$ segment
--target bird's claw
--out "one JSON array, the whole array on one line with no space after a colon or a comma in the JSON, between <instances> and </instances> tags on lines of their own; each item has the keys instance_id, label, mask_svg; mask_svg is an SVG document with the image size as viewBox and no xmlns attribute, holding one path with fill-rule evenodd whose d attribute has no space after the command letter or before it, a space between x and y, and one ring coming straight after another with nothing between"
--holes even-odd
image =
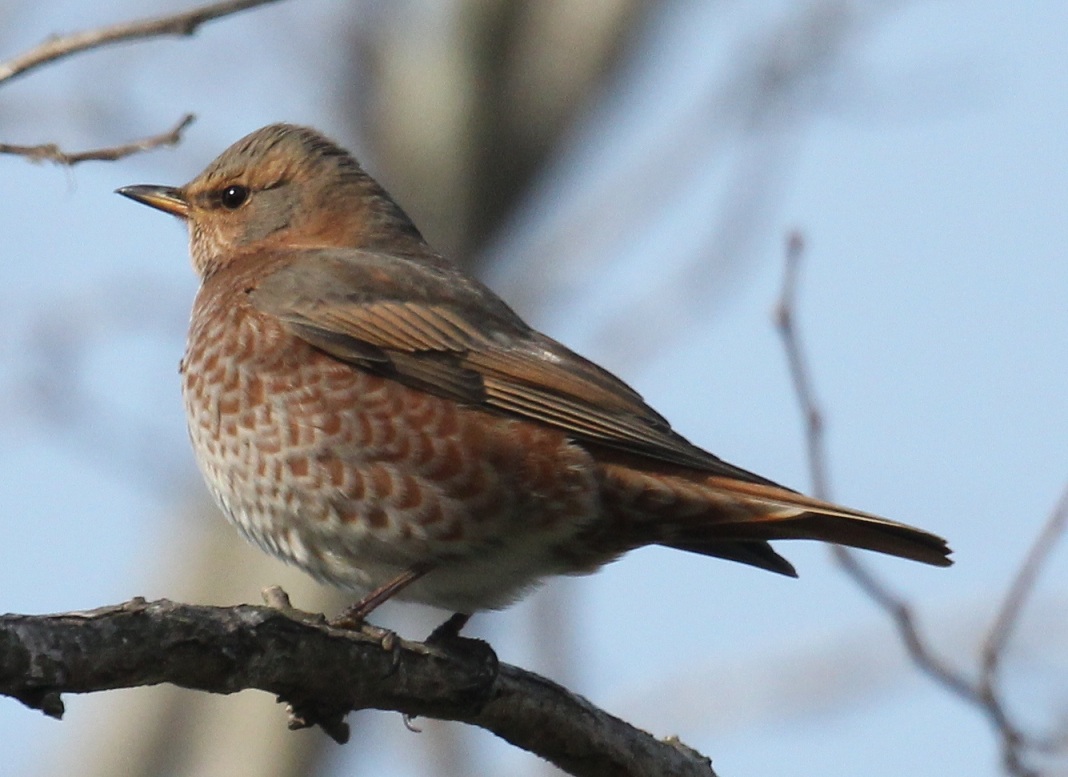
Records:
<instances>
[{"instance_id":1,"label":"bird's claw","mask_svg":"<svg viewBox=\"0 0 1068 777\"><path fill-rule=\"evenodd\" d=\"M351 730L349 725L344 719L349 710L314 702L287 702L279 696L279 702L286 702L287 722L288 728L294 731L318 725L329 737L339 744L346 744L350 737Z\"/></svg>"}]
</instances>

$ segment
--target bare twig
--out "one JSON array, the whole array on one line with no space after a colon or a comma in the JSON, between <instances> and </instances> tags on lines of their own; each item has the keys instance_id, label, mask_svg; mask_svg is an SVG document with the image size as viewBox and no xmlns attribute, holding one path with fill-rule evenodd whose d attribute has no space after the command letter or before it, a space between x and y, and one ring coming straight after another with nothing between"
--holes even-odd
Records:
<instances>
[{"instance_id":1,"label":"bare twig","mask_svg":"<svg viewBox=\"0 0 1068 777\"><path fill-rule=\"evenodd\" d=\"M171 146L180 143L183 131L196 120L193 114L186 114L172 129L158 135L150 136L125 144L76 152L65 152L57 144L51 143L28 146L0 143L0 153L22 156L33 162L49 161L61 165L69 166L86 161L115 161L131 155L164 146Z\"/></svg>"},{"instance_id":2,"label":"bare twig","mask_svg":"<svg viewBox=\"0 0 1068 777\"><path fill-rule=\"evenodd\" d=\"M55 717L64 713L60 693L79 693L163 683L224 694L255 687L276 694L290 704L292 728L316 724L341 741L347 733L343 718L349 710L375 708L478 725L576 775L715 777L709 760L674 739L659 740L596 707L549 680L499 662L487 643L454 638L443 642L409 643L371 625L355 632L329 627L322 618L288 610L280 598L281 608L244 606L221 608L139 600L89 612L42 616L0 615L0 692Z\"/></svg>"},{"instance_id":3,"label":"bare twig","mask_svg":"<svg viewBox=\"0 0 1068 777\"><path fill-rule=\"evenodd\" d=\"M919 628L915 614L907 602L895 594L862 563L856 554L841 546L833 546L834 558L865 594L892 617L910 657L919 668L931 677L970 703L978 703L978 697L970 680L954 667L931 652Z\"/></svg>"},{"instance_id":4,"label":"bare twig","mask_svg":"<svg viewBox=\"0 0 1068 777\"><path fill-rule=\"evenodd\" d=\"M1039 572L1056 542L1065 531L1068 520L1068 488L1066 488L1057 505L1033 544L1010 586L1001 607L990 628L981 651L981 666L984 682L991 682L998 671L1005 647L1013 632L1019 615L1032 591Z\"/></svg>"},{"instance_id":5,"label":"bare twig","mask_svg":"<svg viewBox=\"0 0 1068 777\"><path fill-rule=\"evenodd\" d=\"M169 16L132 21L50 38L43 43L5 62L0 62L0 86L10 80L68 56L117 43L169 35L193 35L204 23L279 0L227 0ZM124 144L76 152L65 152L55 143L28 145L0 143L0 154L18 155L35 162L47 161L68 166L87 161L113 161L144 151L178 143L184 130L194 119L189 113L170 131Z\"/></svg>"},{"instance_id":6,"label":"bare twig","mask_svg":"<svg viewBox=\"0 0 1068 777\"><path fill-rule=\"evenodd\" d=\"M891 617L910 658L918 668L942 686L984 714L997 732L1001 744L1002 762L1006 772L1017 777L1037 777L1038 772L1027 764L1026 751L1050 750L1051 744L1025 732L1011 719L997 688L997 673L1003 654L1050 549L1068 523L1068 494L1067 490L1018 571L980 650L980 675L976 680L935 654L920 630L915 613L908 603L896 594L859 560L856 554L839 545L833 548L834 556L842 568L866 595ZM823 414L815 398L806 361L794 320L796 306L798 273L804 247L803 237L796 232L789 236L786 250L784 280L775 315L777 329L782 339L796 396L805 419L808 459L815 496L830 500L826 471L826 458L823 436Z\"/></svg>"},{"instance_id":7,"label":"bare twig","mask_svg":"<svg viewBox=\"0 0 1068 777\"><path fill-rule=\"evenodd\" d=\"M783 343L793 387L804 418L807 458L812 484L813 495L821 499L830 500L823 430L823 415L815 396L807 361L795 321L798 279L804 248L804 236L795 231L788 236L785 254L784 280L775 310L775 323ZM921 669L959 694L975 702L974 695L967 679L930 653L920 633L912 610L862 564L856 554L841 546L833 546L834 558L865 593L892 617L911 657Z\"/></svg>"},{"instance_id":8,"label":"bare twig","mask_svg":"<svg viewBox=\"0 0 1068 777\"><path fill-rule=\"evenodd\" d=\"M1000 669L1006 648L1014 632L1021 613L1031 595L1038 575L1068 523L1068 486L1032 545L1014 578L980 648L980 674L975 688L981 703L995 721L1002 738L1002 758L1008 772L1014 775L1036 774L1022 764L1022 750L1029 749L1044 752L1053 752L1066 746L1062 737L1053 736L1044 739L1025 733L1008 719L1000 699Z\"/></svg>"},{"instance_id":9,"label":"bare twig","mask_svg":"<svg viewBox=\"0 0 1068 777\"><path fill-rule=\"evenodd\" d=\"M800 232L795 231L788 235L783 285L775 310L776 326L784 342L792 383L804 417L807 449L807 458L814 497L827 500L830 491L827 475L826 455L823 443L823 418L813 391L806 360L796 330L794 312L799 269L804 250L804 239Z\"/></svg>"},{"instance_id":10,"label":"bare twig","mask_svg":"<svg viewBox=\"0 0 1068 777\"><path fill-rule=\"evenodd\" d=\"M121 23L109 26L51 38L39 45L7 61L0 64L0 84L41 66L80 52L113 44L147 38L171 35L192 35L204 23L245 10L275 2L279 0L227 0L169 16Z\"/></svg>"}]
</instances>

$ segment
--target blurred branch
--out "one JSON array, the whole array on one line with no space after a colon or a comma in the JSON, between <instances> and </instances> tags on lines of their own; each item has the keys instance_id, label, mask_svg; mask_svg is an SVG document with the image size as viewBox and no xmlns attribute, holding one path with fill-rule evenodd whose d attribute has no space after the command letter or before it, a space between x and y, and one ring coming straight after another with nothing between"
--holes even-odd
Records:
<instances>
[{"instance_id":1,"label":"blurred branch","mask_svg":"<svg viewBox=\"0 0 1068 777\"><path fill-rule=\"evenodd\" d=\"M800 264L804 249L803 235L795 231L788 236L782 289L775 310L776 327L783 341L793 387L804 418L807 449L807 459L814 497L827 500L830 490L827 478L827 467L823 436L824 429L822 414L814 395L806 359L797 333L794 312Z\"/></svg>"},{"instance_id":2,"label":"blurred branch","mask_svg":"<svg viewBox=\"0 0 1068 777\"><path fill-rule=\"evenodd\" d=\"M0 85L35 69L72 55L118 43L142 39L172 35L191 36L203 23L280 0L227 0L169 16L122 23L50 38L41 44L0 64ZM112 161L155 148L179 143L182 133L195 118L188 113L169 131L125 144L77 152L65 152L56 144L21 145L0 143L0 153L21 156L35 162L48 161L67 166L86 161Z\"/></svg>"},{"instance_id":3,"label":"blurred branch","mask_svg":"<svg viewBox=\"0 0 1068 777\"><path fill-rule=\"evenodd\" d=\"M1033 544L1010 587L1001 608L992 624L982 649L982 671L984 682L991 683L999 668L1002 655L1016 625L1020 613L1032 593L1037 576L1057 541L1064 532L1068 521L1068 488L1066 488L1053 512Z\"/></svg>"},{"instance_id":4,"label":"blurred branch","mask_svg":"<svg viewBox=\"0 0 1068 777\"><path fill-rule=\"evenodd\" d=\"M348 736L343 717L351 710L371 708L458 721L480 726L576 775L666 775L715 777L708 759L672 738L662 741L621 721L545 678L500 662L487 643L455 637L412 644L372 625L355 632L330 627L320 618L286 608L243 606L220 608L136 599L125 604L86 612L39 616L0 615L0 692L58 719L64 711L60 693L82 693L163 683L223 694L254 688L274 693L291 705L291 729L317 724L340 742Z\"/></svg>"},{"instance_id":5,"label":"blurred branch","mask_svg":"<svg viewBox=\"0 0 1068 777\"><path fill-rule=\"evenodd\" d=\"M125 144L77 152L64 152L57 144L51 143L30 146L0 143L0 153L22 156L33 162L49 161L57 164L69 166L86 161L115 161L131 155L160 147L177 145L180 141L183 131L195 121L194 114L186 114L171 130L157 135L147 137Z\"/></svg>"},{"instance_id":6,"label":"blurred branch","mask_svg":"<svg viewBox=\"0 0 1068 777\"><path fill-rule=\"evenodd\" d=\"M280 0L228 0L170 16L132 21L50 38L43 43L5 62L0 63L0 84L26 73L36 68L71 55L121 42L171 35L190 36L204 23L245 10L275 2Z\"/></svg>"},{"instance_id":7,"label":"blurred branch","mask_svg":"<svg viewBox=\"0 0 1068 777\"><path fill-rule=\"evenodd\" d=\"M1011 717L997 687L998 673L1004 652L1033 589L1035 580L1051 549L1068 524L1068 494L1066 490L1016 575L980 649L980 672L977 680L936 655L918 625L915 612L908 602L896 594L859 560L856 554L840 546L833 546L834 558L866 595L890 616L913 663L936 682L984 714L991 723L999 737L1004 770L1015 777L1038 777L1039 771L1028 764L1027 751L1048 752L1058 746L1056 737L1044 739L1025 732ZM776 326L783 343L796 396L804 417L809 466L815 497L830 500L826 472L826 454L823 436L823 414L815 397L807 362L795 322L799 269L804 250L803 235L794 231L787 240L783 286L775 310Z\"/></svg>"}]
</instances>

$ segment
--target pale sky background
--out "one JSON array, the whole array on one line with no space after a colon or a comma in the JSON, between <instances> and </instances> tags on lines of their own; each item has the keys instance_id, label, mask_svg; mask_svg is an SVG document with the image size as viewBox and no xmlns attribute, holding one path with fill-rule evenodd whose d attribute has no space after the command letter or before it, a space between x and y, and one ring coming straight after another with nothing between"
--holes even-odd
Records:
<instances>
[{"instance_id":1,"label":"pale sky background","mask_svg":"<svg viewBox=\"0 0 1068 777\"><path fill-rule=\"evenodd\" d=\"M590 112L527 210L492 249L510 257L487 280L539 327L626 378L689 439L740 465L799 488L808 487L800 422L771 316L781 277L784 236L796 227L806 238L799 321L828 425L831 482L836 500L943 533L957 552L949 571L867 557L916 607L935 646L952 660L974 667L976 644L1005 587L1068 479L1068 5L1058 2L745 3L694 0L670 4L635 43L625 76ZM196 39L147 42L70 61L4 87L0 136L13 143L58 140L79 148L163 129L188 110L200 116L181 148L69 171L2 157L0 313L0 611L59 612L175 593L155 578L161 543L196 476L185 437L176 370L195 284L180 226L111 194L121 184L186 182L231 141L266 123L285 119L317 126L359 149L330 103L340 68L340 2L296 0L206 27ZM797 581L673 551L639 550L595 576L558 583L574 603L577 665L567 685L611 712L660 736L674 734L710 756L722 777L761 775L997 775L996 750L984 719L909 668L888 621L837 571L819 545L779 545L802 573ZM739 88L748 55L803 7L856 27L845 50L789 100L785 124L697 109L695 100ZM1006 661L1008 697L1012 710L1037 723L1068 720L1068 543L1061 543ZM62 1L0 7L0 60L50 35L184 4ZM64 723L0 699L0 774L29 775L41 749L61 748L96 700L68 695ZM396 714L361 717L381 745L371 754L339 748L337 773L422 774L404 755L410 736ZM524 605L478 618L471 633L488 635L503 660L535 669L521 621ZM479 732L472 736L488 773L534 774L535 761ZM430 35L435 22L412 2L411 35ZM642 164L679 144L679 127L692 128L676 151L679 164ZM587 238L560 245L560 236L589 216ZM788 64L797 46L785 35L770 38ZM757 237L736 239L738 219L752 219ZM539 284L556 291L548 305L526 295ZM74 374L78 392L55 387Z\"/></svg>"}]
</instances>

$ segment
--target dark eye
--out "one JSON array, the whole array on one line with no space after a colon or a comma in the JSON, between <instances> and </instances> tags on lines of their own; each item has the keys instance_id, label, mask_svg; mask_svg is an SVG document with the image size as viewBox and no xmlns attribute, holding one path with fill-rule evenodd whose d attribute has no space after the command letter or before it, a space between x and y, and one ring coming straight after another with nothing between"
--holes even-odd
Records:
<instances>
[{"instance_id":1,"label":"dark eye","mask_svg":"<svg viewBox=\"0 0 1068 777\"><path fill-rule=\"evenodd\" d=\"M220 192L219 200L223 207L232 210L239 208L248 198L250 193L247 187L239 185L233 185L227 187Z\"/></svg>"}]
</instances>

